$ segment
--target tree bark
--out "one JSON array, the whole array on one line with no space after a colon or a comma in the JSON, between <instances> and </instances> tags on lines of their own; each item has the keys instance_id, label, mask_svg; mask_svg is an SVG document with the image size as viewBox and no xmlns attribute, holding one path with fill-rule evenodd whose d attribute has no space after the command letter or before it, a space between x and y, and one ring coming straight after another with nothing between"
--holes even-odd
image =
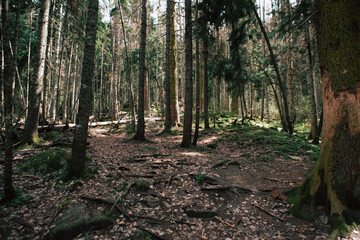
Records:
<instances>
[{"instance_id":1,"label":"tree bark","mask_svg":"<svg viewBox=\"0 0 360 240\"><path fill-rule=\"evenodd\" d=\"M170 12L170 101L171 121L171 125L174 126L178 123L180 119L179 115L178 92L177 68L177 58L176 54L177 50L176 48L175 15L175 2L172 0L170 6L171 7Z\"/></svg>"},{"instance_id":2,"label":"tree bark","mask_svg":"<svg viewBox=\"0 0 360 240\"><path fill-rule=\"evenodd\" d=\"M311 126L310 130L309 139L313 140L314 145L319 143L319 139L317 133L318 124L317 123L316 104L315 100L314 89L313 68L312 51L310 39L310 33L309 29L310 27L310 23L307 23L307 25L305 31L305 38L308 54L307 60L308 68L307 74L308 82L308 88L309 100L310 116Z\"/></svg>"},{"instance_id":3,"label":"tree bark","mask_svg":"<svg viewBox=\"0 0 360 240\"><path fill-rule=\"evenodd\" d=\"M196 51L195 55L196 61L196 88L196 104L195 102L196 110L195 130L194 134L193 143L194 146L198 145L197 144L198 137L199 133L200 117L200 63L199 56L200 58L199 39L199 35L198 35L200 28L199 30L198 15L198 0L196 0L196 11L195 15L196 33L196 38L195 42L196 46L195 47Z\"/></svg>"},{"instance_id":4,"label":"tree bark","mask_svg":"<svg viewBox=\"0 0 360 240\"><path fill-rule=\"evenodd\" d=\"M47 39L48 33L50 4L50 0L42 0L40 12L38 27L38 38L37 42L34 69L34 75L31 82L30 86L29 97L29 112L25 122L24 135L23 137L26 142L32 143L38 135L37 129L38 125L40 105L41 95L43 88L43 81L45 70L47 47Z\"/></svg>"},{"instance_id":5,"label":"tree bark","mask_svg":"<svg viewBox=\"0 0 360 240\"><path fill-rule=\"evenodd\" d=\"M204 68L204 115L205 129L210 129L209 120L209 89L208 84L209 86L208 79L208 40L206 35L203 39L203 48ZM204 27L207 28L206 24Z\"/></svg>"},{"instance_id":6,"label":"tree bark","mask_svg":"<svg viewBox=\"0 0 360 240\"><path fill-rule=\"evenodd\" d=\"M140 45L140 49L139 70L139 74L138 97L138 121L136 134L134 138L136 140L144 141L145 140L145 119L144 114L145 100L144 89L145 85L146 69L145 59L146 55L146 35L147 17L146 0L142 0L142 17L141 22Z\"/></svg>"},{"instance_id":7,"label":"tree bark","mask_svg":"<svg viewBox=\"0 0 360 240\"><path fill-rule=\"evenodd\" d=\"M15 191L13 187L12 176L13 145L13 127L12 123L13 119L13 91L12 87L13 83L11 61L12 63L11 54L9 40L8 7L8 0L2 0L2 33L3 40L4 68L3 72L4 94L4 98L5 104L4 108L5 114L5 159L3 181L4 179L4 196L3 200L7 201L15 197Z\"/></svg>"},{"instance_id":8,"label":"tree bark","mask_svg":"<svg viewBox=\"0 0 360 240\"><path fill-rule=\"evenodd\" d=\"M291 192L295 195L291 211L295 215L304 216L304 205L311 203L315 207L311 210L316 211L316 200L329 203L330 209L330 222L334 230L329 239L335 239L350 229L345 225L353 223L348 207L359 207L360 199L360 129L359 125L360 113L360 64L359 60L360 50L359 46L360 6L359 2L355 0L341 0L337 1L315 0L315 6L317 13L315 24L318 42L323 98L323 109L324 113L322 139L320 155L308 179L300 186Z\"/></svg>"},{"instance_id":9,"label":"tree bark","mask_svg":"<svg viewBox=\"0 0 360 240\"><path fill-rule=\"evenodd\" d=\"M89 116L91 112L92 104L92 82L94 75L94 70L95 64L94 60L95 54L95 46L99 3L98 0L90 0L88 7L88 17L86 25L85 36L84 56L79 100L78 121L76 127L73 141L72 152L69 171L69 177L81 177L85 170L85 165L86 143L88 131L88 126Z\"/></svg>"},{"instance_id":10,"label":"tree bark","mask_svg":"<svg viewBox=\"0 0 360 240\"><path fill-rule=\"evenodd\" d=\"M192 68L192 25L191 20L192 22L191 9L191 0L185 0L185 64L186 68L185 77L185 108L184 115L183 136L181 146L186 148L190 147L191 143L192 121L192 115L193 95L193 91Z\"/></svg>"},{"instance_id":11,"label":"tree bark","mask_svg":"<svg viewBox=\"0 0 360 240\"><path fill-rule=\"evenodd\" d=\"M165 105L166 103L165 111L165 115L164 132L166 133L170 133L171 129L171 109L170 84L170 69L171 41L170 33L171 25L171 4L173 4L173 0L167 0L166 19L166 37L165 58Z\"/></svg>"}]
</instances>

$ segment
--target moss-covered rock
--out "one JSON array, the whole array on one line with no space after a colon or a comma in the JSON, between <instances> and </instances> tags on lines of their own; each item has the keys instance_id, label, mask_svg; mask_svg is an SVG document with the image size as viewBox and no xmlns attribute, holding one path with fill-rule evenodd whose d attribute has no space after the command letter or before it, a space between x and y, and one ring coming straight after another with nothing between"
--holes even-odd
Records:
<instances>
[{"instance_id":1,"label":"moss-covered rock","mask_svg":"<svg viewBox=\"0 0 360 240\"><path fill-rule=\"evenodd\" d=\"M52 229L47 236L47 239L52 240L56 240L71 239L77 236L78 234L92 230L96 230L104 228L112 224L113 223L113 219L97 210L80 203L81 204L75 204L71 206L65 210L62 216L55 220L55 228Z\"/></svg>"},{"instance_id":2,"label":"moss-covered rock","mask_svg":"<svg viewBox=\"0 0 360 240\"><path fill-rule=\"evenodd\" d=\"M19 167L20 170L26 173L37 175L43 175L56 171L64 169L67 165L68 157L65 151L58 149L51 149L33 156L26 162Z\"/></svg>"},{"instance_id":3,"label":"moss-covered rock","mask_svg":"<svg viewBox=\"0 0 360 240\"><path fill-rule=\"evenodd\" d=\"M59 136L59 132L55 131L51 131L51 132L46 133L43 138L44 140L49 141L55 141L57 140Z\"/></svg>"}]
</instances>

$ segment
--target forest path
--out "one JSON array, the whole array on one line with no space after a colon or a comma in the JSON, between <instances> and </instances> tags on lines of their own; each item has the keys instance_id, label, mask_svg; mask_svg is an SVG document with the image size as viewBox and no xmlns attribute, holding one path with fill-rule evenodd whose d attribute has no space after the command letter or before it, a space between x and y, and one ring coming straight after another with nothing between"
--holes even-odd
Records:
<instances>
[{"instance_id":1,"label":"forest path","mask_svg":"<svg viewBox=\"0 0 360 240\"><path fill-rule=\"evenodd\" d=\"M289 205L281 200L281 195L276 200L273 195L297 185L311 169L313 162L309 161L309 146L303 146L301 142L257 128L250 127L230 128L219 130L201 131L198 146L188 149L180 148L181 135L157 136L161 130L155 121L147 124L147 142L132 141L127 133L126 125L120 126L121 129L105 127L90 128L88 155L93 159L88 163L94 174L83 180L76 180L65 183L50 175L46 177L30 177L15 171L15 184L25 195L33 197L28 203L20 207L10 207L0 208L0 236L12 236L16 239L26 237L41 239L53 228L66 209L80 203L85 204L89 209L108 210L110 206L105 201L119 202L122 213L118 216L114 224L102 230L84 231L77 235L76 239L146 239L132 237L143 234L144 230L149 231L154 239L274 239L326 239L329 232L327 218L321 210L316 222L312 223L297 219L288 214ZM38 150L21 150L16 153L15 168ZM126 193L127 184L138 183L141 179L149 183L149 189L140 190L136 184ZM101 199L96 202L90 199Z\"/></svg>"}]
</instances>

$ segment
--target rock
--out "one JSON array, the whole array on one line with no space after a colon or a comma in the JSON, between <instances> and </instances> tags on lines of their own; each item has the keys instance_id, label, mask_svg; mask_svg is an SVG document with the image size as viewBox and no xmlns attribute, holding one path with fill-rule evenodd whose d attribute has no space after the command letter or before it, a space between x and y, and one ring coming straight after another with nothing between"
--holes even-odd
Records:
<instances>
[{"instance_id":1,"label":"rock","mask_svg":"<svg viewBox=\"0 0 360 240\"><path fill-rule=\"evenodd\" d=\"M256 231L256 226L252 225L250 225L251 232L252 230L253 232Z\"/></svg>"},{"instance_id":2,"label":"rock","mask_svg":"<svg viewBox=\"0 0 360 240\"><path fill-rule=\"evenodd\" d=\"M47 239L54 240L71 239L75 237L80 233L92 230L96 230L104 228L112 224L113 223L113 219L97 210L89 207L81 203L71 205L68 209L67 208L64 212L62 216L55 220L55 228L52 229L47 236Z\"/></svg>"},{"instance_id":3,"label":"rock","mask_svg":"<svg viewBox=\"0 0 360 240\"><path fill-rule=\"evenodd\" d=\"M68 159L69 159L65 151L58 149L51 149L44 152L42 152L33 156L26 162L19 167L20 170L26 173L32 174L35 175L43 175L56 171L63 169L66 167Z\"/></svg>"}]
</instances>

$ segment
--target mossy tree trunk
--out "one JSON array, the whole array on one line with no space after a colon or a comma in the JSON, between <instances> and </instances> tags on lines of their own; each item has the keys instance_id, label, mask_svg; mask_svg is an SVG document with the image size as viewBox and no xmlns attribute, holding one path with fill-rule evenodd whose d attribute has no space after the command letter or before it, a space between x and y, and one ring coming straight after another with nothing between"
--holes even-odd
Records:
<instances>
[{"instance_id":1,"label":"mossy tree trunk","mask_svg":"<svg viewBox=\"0 0 360 240\"><path fill-rule=\"evenodd\" d=\"M317 12L317 18L315 23L318 42L323 98L323 109L324 113L322 138L320 155L308 180L292 192L299 196L294 198L291 210L295 215L303 215L305 203L310 203L314 207L317 202L328 203L330 210L330 218L334 231L331 237L335 239L341 232L349 230L347 225L352 222L348 207L359 207L360 199L360 84L360 14L360 3L356 0L342 0L336 1L316 0L315 5Z\"/></svg>"},{"instance_id":2,"label":"mossy tree trunk","mask_svg":"<svg viewBox=\"0 0 360 240\"><path fill-rule=\"evenodd\" d=\"M90 115L92 107L92 83L94 75L95 64L94 60L95 54L95 43L96 39L98 12L99 4L98 0L90 0L88 7L88 17L86 25L83 67L82 70L82 75L79 99L78 122L76 125L73 142L69 173L69 177L81 177L85 170L85 163L86 145L88 130L89 115Z\"/></svg>"}]
</instances>

